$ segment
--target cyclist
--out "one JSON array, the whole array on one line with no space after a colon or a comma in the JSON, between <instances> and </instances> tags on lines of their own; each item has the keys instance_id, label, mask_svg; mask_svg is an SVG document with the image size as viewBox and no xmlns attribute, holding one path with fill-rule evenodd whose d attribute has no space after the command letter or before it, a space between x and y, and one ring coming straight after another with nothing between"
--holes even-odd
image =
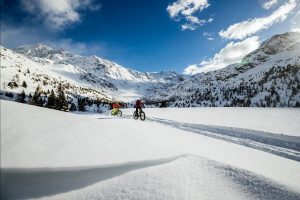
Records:
<instances>
[{"instance_id":1,"label":"cyclist","mask_svg":"<svg viewBox=\"0 0 300 200\"><path fill-rule=\"evenodd\" d=\"M112 109L113 108L111 113L113 114L111 115L116 115L120 107L120 104L118 102L114 102L112 105Z\"/></svg>"},{"instance_id":2,"label":"cyclist","mask_svg":"<svg viewBox=\"0 0 300 200\"><path fill-rule=\"evenodd\" d=\"M138 111L142 112L142 106L144 109L144 102L143 104L142 100L138 99L138 101L137 99L134 107L136 108L136 117L138 117Z\"/></svg>"}]
</instances>

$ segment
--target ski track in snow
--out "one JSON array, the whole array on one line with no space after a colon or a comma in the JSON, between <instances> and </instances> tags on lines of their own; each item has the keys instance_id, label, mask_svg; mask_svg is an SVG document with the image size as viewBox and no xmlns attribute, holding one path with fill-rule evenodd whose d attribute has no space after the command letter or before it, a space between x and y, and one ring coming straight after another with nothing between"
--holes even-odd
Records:
<instances>
[{"instance_id":1,"label":"ski track in snow","mask_svg":"<svg viewBox=\"0 0 300 200\"><path fill-rule=\"evenodd\" d=\"M152 166L159 165L174 161L180 157L184 157L186 155L181 155L179 156L162 159L132 162L110 165L101 166L79 167L49 168L10 168L1 169L1 177L5 180L5 184L1 182L1 190L2 192L1 199L19 199L36 198L66 192L77 189L118 176L131 171Z\"/></svg>"},{"instance_id":2,"label":"ski track in snow","mask_svg":"<svg viewBox=\"0 0 300 200\"><path fill-rule=\"evenodd\" d=\"M256 149L274 154L283 157L297 161L300 161L300 138L295 136L281 135L269 133L260 131L238 128L208 125L188 123L158 118L148 117L147 120L169 126L175 128L194 133L200 134L222 140L234 143ZM132 118L132 116L128 115L122 115L127 118Z\"/></svg>"}]
</instances>

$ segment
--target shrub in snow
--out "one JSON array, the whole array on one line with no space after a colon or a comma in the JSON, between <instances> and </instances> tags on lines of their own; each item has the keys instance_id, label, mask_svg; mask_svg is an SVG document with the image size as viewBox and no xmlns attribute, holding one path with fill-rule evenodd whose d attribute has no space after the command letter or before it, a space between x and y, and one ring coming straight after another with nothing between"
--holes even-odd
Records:
<instances>
[{"instance_id":1,"label":"shrub in snow","mask_svg":"<svg viewBox=\"0 0 300 200\"><path fill-rule=\"evenodd\" d=\"M27 88L27 83L24 81L23 80L22 87Z\"/></svg>"},{"instance_id":2,"label":"shrub in snow","mask_svg":"<svg viewBox=\"0 0 300 200\"><path fill-rule=\"evenodd\" d=\"M13 82L9 82L8 85L12 90L14 88L19 86L18 85L16 82L12 81Z\"/></svg>"}]
</instances>

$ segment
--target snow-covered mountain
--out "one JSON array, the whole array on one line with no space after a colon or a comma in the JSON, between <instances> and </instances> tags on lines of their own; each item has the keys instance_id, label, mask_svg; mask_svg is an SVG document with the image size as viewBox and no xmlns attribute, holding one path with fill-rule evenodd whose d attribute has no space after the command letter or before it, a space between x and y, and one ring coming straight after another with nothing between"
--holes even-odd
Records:
<instances>
[{"instance_id":1,"label":"snow-covered mountain","mask_svg":"<svg viewBox=\"0 0 300 200\"><path fill-rule=\"evenodd\" d=\"M18 47L12 50L18 53L20 53L34 59L36 58L47 59L54 61L54 63L59 64L70 64L74 66L77 66L86 71L93 73L93 74L103 78L116 80L139 81L150 81L150 78L146 74L131 70L123 67L111 61L95 56L86 56L88 57L73 54L69 52L65 52L64 50L60 49L53 49L45 45L41 44L34 45L27 45Z\"/></svg>"},{"instance_id":2,"label":"snow-covered mountain","mask_svg":"<svg viewBox=\"0 0 300 200\"><path fill-rule=\"evenodd\" d=\"M42 44L20 46L14 49L0 47L1 55L1 92L20 93L23 89L26 95L34 92L39 84L42 91L55 90L61 82L69 99L75 99L79 97L88 97L92 99L99 99L107 102L116 99L126 102L130 102L139 97L144 98L147 104L159 105L163 102L172 106L184 107L195 106L289 106L300 106L300 33L287 33L276 35L266 41L256 50L244 57L242 62L228 66L220 70L189 76L180 75L174 71L150 73L139 72L122 66L114 62L95 56L81 56L59 49L54 49Z\"/></svg>"},{"instance_id":3,"label":"snow-covered mountain","mask_svg":"<svg viewBox=\"0 0 300 200\"><path fill-rule=\"evenodd\" d=\"M222 69L206 73L202 73L192 76L188 79L164 90L156 90L156 96L148 97L151 100L155 101L158 96L163 97L170 105L182 107L199 106L280 106L300 106L300 33L284 33L286 34L276 35L261 44L260 48L245 56L240 63L230 65Z\"/></svg>"},{"instance_id":4,"label":"snow-covered mountain","mask_svg":"<svg viewBox=\"0 0 300 200\"><path fill-rule=\"evenodd\" d=\"M126 68L114 62L95 56L82 56L67 52L61 49L54 49L42 44L30 45L21 46L11 50L1 46L1 87L3 91L7 91L17 93L24 89L26 94L33 93L38 85L45 91L56 88L59 83L63 83L67 93L70 97L85 96L95 99L103 99L107 101L115 99L126 101L130 101L138 97L144 96L151 91L153 87L161 87L165 85L175 84L180 80L182 76L173 71L168 72L150 73L144 73ZM27 88L18 87L24 82L26 82Z\"/></svg>"}]
</instances>

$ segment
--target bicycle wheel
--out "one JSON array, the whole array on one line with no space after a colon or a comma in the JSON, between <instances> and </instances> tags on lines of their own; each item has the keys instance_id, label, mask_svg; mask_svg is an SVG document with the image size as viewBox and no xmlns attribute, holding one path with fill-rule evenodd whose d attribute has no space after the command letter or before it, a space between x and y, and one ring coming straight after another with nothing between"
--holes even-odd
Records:
<instances>
[{"instance_id":1,"label":"bicycle wheel","mask_svg":"<svg viewBox=\"0 0 300 200\"><path fill-rule=\"evenodd\" d=\"M119 117L123 116L122 115L122 111L120 110L118 110L117 115Z\"/></svg>"},{"instance_id":2,"label":"bicycle wheel","mask_svg":"<svg viewBox=\"0 0 300 200\"><path fill-rule=\"evenodd\" d=\"M146 118L146 116L144 112L142 111L140 114L140 118L143 122Z\"/></svg>"},{"instance_id":3,"label":"bicycle wheel","mask_svg":"<svg viewBox=\"0 0 300 200\"><path fill-rule=\"evenodd\" d=\"M138 114L137 116L136 111L134 111L133 116L134 119L138 119Z\"/></svg>"}]
</instances>

